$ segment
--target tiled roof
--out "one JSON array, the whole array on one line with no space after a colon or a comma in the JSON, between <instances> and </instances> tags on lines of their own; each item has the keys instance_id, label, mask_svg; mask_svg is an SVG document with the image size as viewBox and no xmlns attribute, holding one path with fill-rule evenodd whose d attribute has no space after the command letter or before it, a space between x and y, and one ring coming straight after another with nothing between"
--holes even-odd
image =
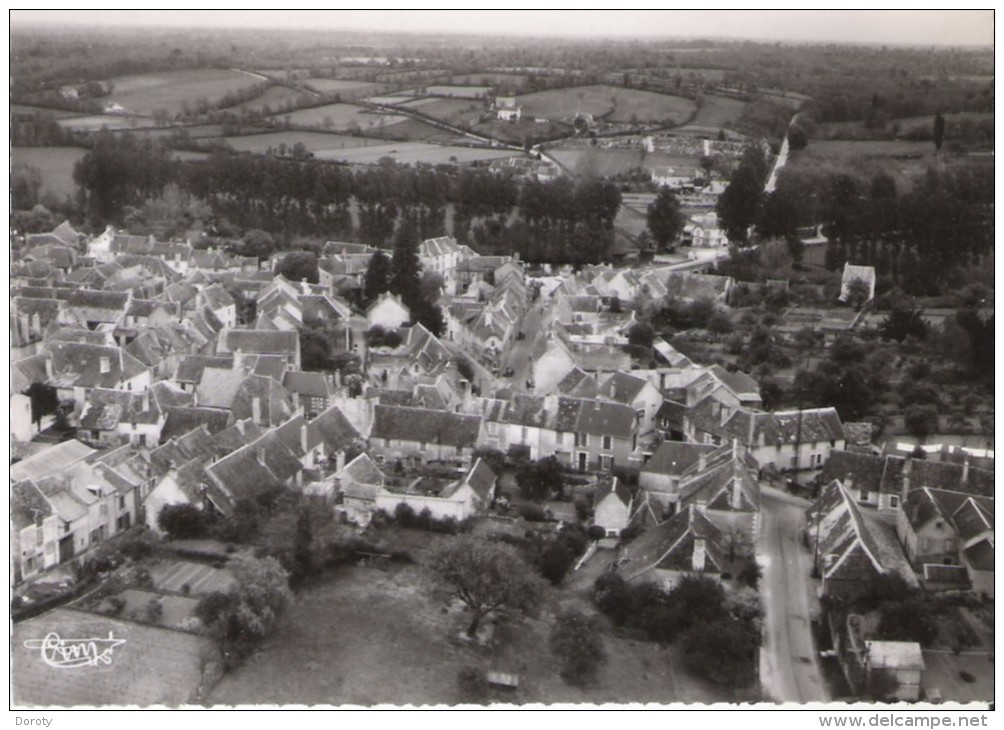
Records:
<instances>
[{"instance_id":1,"label":"tiled roof","mask_svg":"<svg viewBox=\"0 0 1004 730\"><path fill-rule=\"evenodd\" d=\"M722 533L711 521L694 506L689 506L676 513L668 520L648 530L624 547L618 570L629 579L637 577L652 569L671 570L693 572L695 539L703 539L705 552L704 573L720 573L723 565L722 550Z\"/></svg>"},{"instance_id":2,"label":"tiled roof","mask_svg":"<svg viewBox=\"0 0 1004 730\"><path fill-rule=\"evenodd\" d=\"M323 441L330 452L345 450L356 440L361 436L338 406L331 406L312 420L311 425L317 429Z\"/></svg>"},{"instance_id":3,"label":"tiled roof","mask_svg":"<svg viewBox=\"0 0 1004 730\"><path fill-rule=\"evenodd\" d=\"M328 397L333 393L327 377L324 373L316 372L286 371L282 378L282 384L285 389L295 394L316 397Z\"/></svg>"},{"instance_id":4,"label":"tiled roof","mask_svg":"<svg viewBox=\"0 0 1004 730\"><path fill-rule=\"evenodd\" d=\"M557 384L557 389L559 393L576 397L589 398L594 398L599 391L599 387L594 378L579 367L574 366L562 380Z\"/></svg>"},{"instance_id":5,"label":"tiled roof","mask_svg":"<svg viewBox=\"0 0 1004 730\"><path fill-rule=\"evenodd\" d=\"M623 372L614 372L605 382L600 385L599 391L603 396L624 404L631 404L648 383L648 381Z\"/></svg>"},{"instance_id":6,"label":"tiled roof","mask_svg":"<svg viewBox=\"0 0 1004 730\"><path fill-rule=\"evenodd\" d=\"M51 506L37 486L32 480L15 481L11 486L11 520L18 531L32 525L41 524L42 519L53 514Z\"/></svg>"},{"instance_id":7,"label":"tiled roof","mask_svg":"<svg viewBox=\"0 0 1004 730\"><path fill-rule=\"evenodd\" d=\"M497 480L497 476L483 459L478 458L466 476L464 480L475 492L483 500L487 500Z\"/></svg>"},{"instance_id":8,"label":"tiled roof","mask_svg":"<svg viewBox=\"0 0 1004 730\"><path fill-rule=\"evenodd\" d=\"M11 480L33 479L38 480L56 474L60 474L76 464L96 453L95 449L75 440L69 440L51 446L44 450L10 466L10 476Z\"/></svg>"},{"instance_id":9,"label":"tiled roof","mask_svg":"<svg viewBox=\"0 0 1004 730\"><path fill-rule=\"evenodd\" d=\"M382 486L386 480L384 474L366 453L362 453L347 464L335 477L346 483L351 482L355 483Z\"/></svg>"},{"instance_id":10,"label":"tiled roof","mask_svg":"<svg viewBox=\"0 0 1004 730\"><path fill-rule=\"evenodd\" d=\"M166 419L161 431L161 440L166 440L186 434L204 423L211 433L216 433L226 428L231 418L231 412L219 409L198 407L168 407Z\"/></svg>"},{"instance_id":11,"label":"tiled roof","mask_svg":"<svg viewBox=\"0 0 1004 730\"><path fill-rule=\"evenodd\" d=\"M376 405L374 409L374 421L370 435L371 439L385 439L401 441L414 441L470 448L475 446L480 433L482 420L480 416L465 415L451 412L417 408Z\"/></svg>"},{"instance_id":12,"label":"tiled roof","mask_svg":"<svg viewBox=\"0 0 1004 730\"><path fill-rule=\"evenodd\" d=\"M664 441L658 447L652 456L641 469L642 473L651 473L678 476L693 465L698 463L701 453L707 455L716 450L714 445L669 441Z\"/></svg>"},{"instance_id":13,"label":"tiled roof","mask_svg":"<svg viewBox=\"0 0 1004 730\"><path fill-rule=\"evenodd\" d=\"M575 425L571 430L594 435L607 435L620 438L629 438L635 433L636 417L634 409L623 404L606 401L581 399L574 399L578 402L579 410ZM563 404L573 399L563 397L558 400Z\"/></svg>"},{"instance_id":14,"label":"tiled roof","mask_svg":"<svg viewBox=\"0 0 1004 730\"><path fill-rule=\"evenodd\" d=\"M628 486L615 476L606 479L602 479L598 482L593 501L595 507L599 506L606 498L612 495L623 505L629 508L633 500L633 494Z\"/></svg>"},{"instance_id":15,"label":"tiled roof","mask_svg":"<svg viewBox=\"0 0 1004 730\"><path fill-rule=\"evenodd\" d=\"M53 364L53 383L67 387L114 387L147 371L143 363L118 347L62 342L50 343L49 351ZM108 372L101 372L102 358L107 358Z\"/></svg>"},{"instance_id":16,"label":"tiled roof","mask_svg":"<svg viewBox=\"0 0 1004 730\"><path fill-rule=\"evenodd\" d=\"M210 356L204 355L185 355L179 363L175 373L175 381L183 383L199 383L202 378L203 372L207 367L218 368L231 368L234 360L231 354Z\"/></svg>"},{"instance_id":17,"label":"tiled roof","mask_svg":"<svg viewBox=\"0 0 1004 730\"><path fill-rule=\"evenodd\" d=\"M233 352L240 350L246 354L284 354L296 352L298 333L294 331L265 331L242 329L226 329L221 334L218 352Z\"/></svg>"}]
</instances>

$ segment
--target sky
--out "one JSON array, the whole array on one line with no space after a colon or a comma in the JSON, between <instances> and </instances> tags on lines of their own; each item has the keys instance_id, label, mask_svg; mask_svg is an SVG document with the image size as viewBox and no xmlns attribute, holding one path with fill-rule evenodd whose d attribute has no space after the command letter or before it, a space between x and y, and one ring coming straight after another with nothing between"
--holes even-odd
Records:
<instances>
[{"instance_id":1,"label":"sky","mask_svg":"<svg viewBox=\"0 0 1004 730\"><path fill-rule=\"evenodd\" d=\"M994 45L994 10L754 10L434 10L369 10L318 10L267 11L263 10L109 10L11 11L11 25L42 22L80 25L180 27L373 30L424 33L481 33L495 35L545 36L685 37L744 38L762 40L931 45Z\"/></svg>"}]
</instances>

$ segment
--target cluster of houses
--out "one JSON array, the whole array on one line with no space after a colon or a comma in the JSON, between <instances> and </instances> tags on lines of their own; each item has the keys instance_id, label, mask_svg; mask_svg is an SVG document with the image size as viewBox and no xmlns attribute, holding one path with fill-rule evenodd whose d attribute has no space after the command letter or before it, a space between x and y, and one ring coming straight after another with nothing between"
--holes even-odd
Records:
<instances>
[{"instance_id":1,"label":"cluster of houses","mask_svg":"<svg viewBox=\"0 0 1004 730\"><path fill-rule=\"evenodd\" d=\"M373 249L359 244L329 242L322 251L319 284L290 281L237 256L108 231L88 240L64 224L51 233L31 238L12 267L11 317L12 541L16 581L24 581L62 564L138 523L155 529L166 505L189 504L228 515L243 500L277 487L303 490L347 521L365 526L379 510L393 513L401 503L439 519L465 520L492 508L498 480L477 449L519 450L533 459L555 457L566 469L595 474L594 521L612 539L633 526L647 529L620 552L616 568L629 578L671 584L683 573L727 574L739 546L753 544L759 528L760 480L821 473L823 493L809 516L808 536L816 542L824 592L846 593L878 573L899 572L909 581L993 592L993 472L986 465L876 454L856 424L843 424L833 408L764 412L757 382L746 374L694 363L660 339L655 342L656 367L637 368L626 345L637 315L619 304L647 297L727 301L734 284L730 279L657 267L630 270L601 266L530 279L517 258L480 255L448 237L425 240L418 249L423 268L441 276L446 331L438 337L417 322L401 299L387 292L363 310L355 296ZM316 373L302 368L301 333L315 326L336 334L335 349L358 356L359 369ZM491 371L517 348L525 358L526 382ZM520 329L531 312L540 319L532 332Z\"/></svg>"}]
</instances>

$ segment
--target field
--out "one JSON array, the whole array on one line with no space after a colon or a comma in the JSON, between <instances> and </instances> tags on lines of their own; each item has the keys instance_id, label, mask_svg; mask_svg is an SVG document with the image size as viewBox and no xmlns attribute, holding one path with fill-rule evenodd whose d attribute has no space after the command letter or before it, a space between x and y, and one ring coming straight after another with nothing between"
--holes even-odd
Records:
<instances>
[{"instance_id":1,"label":"field","mask_svg":"<svg viewBox=\"0 0 1004 730\"><path fill-rule=\"evenodd\" d=\"M376 114L366 111L363 107L341 103L336 103L292 112L288 114L275 115L282 120L288 119L293 125L323 127L338 131L344 131L356 126L363 130L375 127L388 126L404 120L405 117Z\"/></svg>"},{"instance_id":2,"label":"field","mask_svg":"<svg viewBox=\"0 0 1004 730\"><path fill-rule=\"evenodd\" d=\"M127 76L113 79L115 91L106 98L107 102L117 102L128 111L148 115L158 110L165 110L172 114L182 111L184 104L204 99L211 103L217 101L227 93L263 83L258 77L236 71L220 69L197 69Z\"/></svg>"},{"instance_id":3,"label":"field","mask_svg":"<svg viewBox=\"0 0 1004 730\"><path fill-rule=\"evenodd\" d=\"M351 80L323 78L304 78L302 83L322 94L329 95L339 94L344 98L357 98L363 95L371 93L383 86L371 82Z\"/></svg>"},{"instance_id":4,"label":"field","mask_svg":"<svg viewBox=\"0 0 1004 730\"><path fill-rule=\"evenodd\" d=\"M270 149L277 150L280 144L284 144L290 148L297 143L303 143L308 151L316 153L323 150L337 150L364 146L374 144L373 140L346 135L328 134L318 132L285 131L280 132L231 137L223 139L227 144L236 151L258 153L264 153Z\"/></svg>"},{"instance_id":5,"label":"field","mask_svg":"<svg viewBox=\"0 0 1004 730\"><path fill-rule=\"evenodd\" d=\"M57 122L61 127L75 131L97 131L103 128L111 130L117 130L149 127L154 125L153 118L137 116L107 115L90 115L88 116L77 116L59 119Z\"/></svg>"},{"instance_id":6,"label":"field","mask_svg":"<svg viewBox=\"0 0 1004 730\"><path fill-rule=\"evenodd\" d=\"M663 122L670 118L676 124L686 122L696 107L695 103L687 99L650 92L603 85L595 85L538 92L519 96L518 101L525 115L556 120L572 120L578 113L587 113L606 120L628 122L634 120L644 122L654 121Z\"/></svg>"},{"instance_id":7,"label":"field","mask_svg":"<svg viewBox=\"0 0 1004 730\"><path fill-rule=\"evenodd\" d=\"M683 157L676 157L660 153L646 153L640 149L600 149L582 146L569 146L565 148L549 148L548 153L577 175L598 176L625 174L634 168L640 167L646 170L667 166L679 166L692 168L697 166L697 160Z\"/></svg>"},{"instance_id":8,"label":"field","mask_svg":"<svg viewBox=\"0 0 1004 730\"><path fill-rule=\"evenodd\" d=\"M526 76L514 74L495 73L492 72L474 73L450 77L451 84L463 84L489 86L504 86L512 88L518 88L522 86L526 83Z\"/></svg>"},{"instance_id":9,"label":"field","mask_svg":"<svg viewBox=\"0 0 1004 730\"><path fill-rule=\"evenodd\" d=\"M936 162L934 145L930 142L826 140L811 140L806 149L792 156L788 164L793 166L814 169L827 165L852 169L859 174L870 176L877 171L883 171L894 177L901 193L910 188L910 183Z\"/></svg>"},{"instance_id":10,"label":"field","mask_svg":"<svg viewBox=\"0 0 1004 730\"><path fill-rule=\"evenodd\" d=\"M398 139L403 139L419 141L428 141L449 144L465 141L466 137L418 120L409 118L388 128L384 132L384 136L389 136ZM377 134L377 130L372 130L371 134Z\"/></svg>"},{"instance_id":11,"label":"field","mask_svg":"<svg viewBox=\"0 0 1004 730\"><path fill-rule=\"evenodd\" d=\"M377 162L383 157L390 157L400 164L421 163L434 165L455 162L460 164L514 156L512 151L462 147L413 142L394 142L342 150L332 149L315 152L317 159L333 160L356 164L372 164Z\"/></svg>"},{"instance_id":12,"label":"field","mask_svg":"<svg viewBox=\"0 0 1004 730\"><path fill-rule=\"evenodd\" d=\"M544 702L595 703L728 701L726 693L690 677L681 669L674 650L616 637L607 629L602 638L610 659L599 672L597 685L584 689L567 685L558 675L554 660L546 647L554 608L573 602L588 609L588 600L567 591L552 590L547 597L547 607L537 619L507 621L497 626L492 646L472 646L459 638L469 618L456 603L447 609L432 596L427 580L419 568L390 566L386 570L360 567L345 568L299 596L278 633L243 667L223 677L207 699L210 704L451 704L464 701L456 682L458 670L468 665L520 674L520 687L512 693L494 695L493 702L526 704Z\"/></svg>"},{"instance_id":13,"label":"field","mask_svg":"<svg viewBox=\"0 0 1004 730\"><path fill-rule=\"evenodd\" d=\"M12 147L12 169L24 165L36 168L40 171L42 180L42 194L51 193L61 200L68 196L76 196L77 187L72 177L74 164L83 157L86 152L84 148L68 147Z\"/></svg>"},{"instance_id":14,"label":"field","mask_svg":"<svg viewBox=\"0 0 1004 730\"><path fill-rule=\"evenodd\" d=\"M425 103L424 99L419 101L423 102L419 107L420 112L441 121L457 126L466 123L472 125L477 123L485 112L482 102L468 99L436 99L430 103Z\"/></svg>"},{"instance_id":15,"label":"field","mask_svg":"<svg viewBox=\"0 0 1004 730\"><path fill-rule=\"evenodd\" d=\"M491 90L489 86L444 86L439 85L426 87L426 93L433 95L459 98L480 99Z\"/></svg>"},{"instance_id":16,"label":"field","mask_svg":"<svg viewBox=\"0 0 1004 730\"><path fill-rule=\"evenodd\" d=\"M692 123L699 126L716 127L721 127L739 118L748 104L743 101L726 97L709 95L705 95L703 103Z\"/></svg>"},{"instance_id":17,"label":"field","mask_svg":"<svg viewBox=\"0 0 1004 730\"><path fill-rule=\"evenodd\" d=\"M308 104L318 97L307 92L277 85L269 88L261 95L251 100L228 108L229 111L237 111L245 109L268 115L279 112L289 104L296 106Z\"/></svg>"},{"instance_id":18,"label":"field","mask_svg":"<svg viewBox=\"0 0 1004 730\"><path fill-rule=\"evenodd\" d=\"M13 104L9 107L11 115L18 114L28 115L31 114L43 114L58 119L69 117L78 116L77 112L34 106L19 104Z\"/></svg>"}]
</instances>

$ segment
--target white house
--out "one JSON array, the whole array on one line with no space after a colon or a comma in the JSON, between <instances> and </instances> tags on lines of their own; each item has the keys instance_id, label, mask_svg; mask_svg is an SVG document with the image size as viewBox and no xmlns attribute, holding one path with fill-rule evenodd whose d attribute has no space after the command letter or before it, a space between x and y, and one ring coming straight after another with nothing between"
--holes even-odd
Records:
<instances>
[{"instance_id":1,"label":"white house","mask_svg":"<svg viewBox=\"0 0 1004 730\"><path fill-rule=\"evenodd\" d=\"M634 497L629 488L615 476L600 482L594 496L594 525L600 526L605 530L608 537L617 537L629 524L633 513Z\"/></svg>"},{"instance_id":2,"label":"white house","mask_svg":"<svg viewBox=\"0 0 1004 730\"><path fill-rule=\"evenodd\" d=\"M385 292L372 304L367 308L366 313L367 322L369 327L381 326L385 329L394 329L407 326L411 318L411 311L403 302L400 297L389 292Z\"/></svg>"},{"instance_id":3,"label":"white house","mask_svg":"<svg viewBox=\"0 0 1004 730\"><path fill-rule=\"evenodd\" d=\"M841 292L839 300L846 303L850 300L851 294L850 286L853 281L858 280L862 281L867 288L867 299L862 304L872 300L875 295L876 277L875 268L871 266L854 265L849 263L845 263L841 284Z\"/></svg>"},{"instance_id":4,"label":"white house","mask_svg":"<svg viewBox=\"0 0 1004 730\"><path fill-rule=\"evenodd\" d=\"M514 96L498 96L496 99L496 110L498 119L504 121L518 121L521 117L521 107L518 105Z\"/></svg>"}]
</instances>

